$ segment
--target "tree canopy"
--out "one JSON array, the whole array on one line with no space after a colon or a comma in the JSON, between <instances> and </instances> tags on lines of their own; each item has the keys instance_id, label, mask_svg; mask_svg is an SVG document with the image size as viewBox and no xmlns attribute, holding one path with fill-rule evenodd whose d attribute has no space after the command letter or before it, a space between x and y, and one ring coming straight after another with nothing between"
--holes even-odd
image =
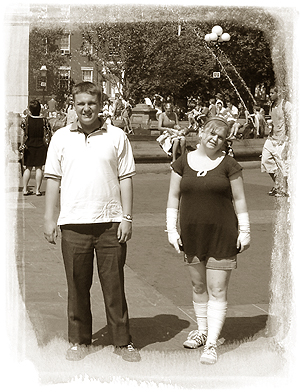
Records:
<instances>
[{"instance_id":1,"label":"tree canopy","mask_svg":"<svg viewBox=\"0 0 300 392\"><path fill-rule=\"evenodd\" d=\"M215 68L215 60L205 46L204 35L211 31L212 23L194 21L181 23L181 31L178 35L179 22L145 21L146 22L122 23L101 23L85 24L82 28L83 39L94 47L94 60L104 64L109 73L116 76L123 81L124 95L139 100L143 97L156 94L171 95L178 99L198 94L207 99L212 92L213 84L212 72ZM245 81L253 93L257 84L273 81L274 77L269 43L263 31L259 29L247 28L228 22L222 26L231 36L230 42L223 45L222 49ZM247 91L243 91L243 86L233 71L229 70L230 76L242 94L247 95ZM230 84L223 74L218 84L225 91L232 90Z\"/></svg>"},{"instance_id":2,"label":"tree canopy","mask_svg":"<svg viewBox=\"0 0 300 392\"><path fill-rule=\"evenodd\" d=\"M222 44L222 49L253 94L256 85L274 83L274 70L284 84L286 77L286 55L279 34L281 23L268 9L248 7L194 6L113 5L109 5L97 5L71 6L71 11L65 10L65 15L59 17L61 10L58 5L54 11L45 13L35 10L31 23L37 30L52 27L56 35L60 28L67 28L71 31L80 30L85 42L93 46L92 58L98 65L104 79L116 84L117 80L121 81L125 97L131 97L138 101L143 97L157 93L164 95L173 95L177 100L193 95L200 95L207 99L217 85L225 93L234 94L232 87L222 72L219 81L213 80L212 73L216 68L216 62L205 46L204 37L214 25L220 25L231 37L230 42ZM226 69L244 99L249 98L247 92L232 69ZM54 75L56 65L60 61L56 55L52 59L48 53L47 69L53 67ZM39 51L40 40L37 38L38 45L33 48L35 63L42 58ZM179 36L178 26L182 28Z\"/></svg>"}]
</instances>

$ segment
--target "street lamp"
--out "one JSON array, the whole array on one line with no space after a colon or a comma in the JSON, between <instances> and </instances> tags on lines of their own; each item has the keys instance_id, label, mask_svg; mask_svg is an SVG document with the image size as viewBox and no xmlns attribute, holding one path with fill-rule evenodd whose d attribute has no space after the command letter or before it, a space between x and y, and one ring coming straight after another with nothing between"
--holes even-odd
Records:
<instances>
[{"instance_id":1,"label":"street lamp","mask_svg":"<svg viewBox=\"0 0 300 392\"><path fill-rule=\"evenodd\" d=\"M218 45L223 42L228 42L230 39L230 35L227 33L223 33L223 30L221 26L217 25L212 28L212 29L211 33L207 34L206 34L204 38L207 44L212 43L218 50L219 46ZM213 72L213 79L219 79L221 75L219 71L218 70L218 59L216 56L216 64L215 66L217 71ZM218 85L217 81L216 84L215 88L217 91ZM215 93L217 92L216 90Z\"/></svg>"},{"instance_id":2,"label":"street lamp","mask_svg":"<svg viewBox=\"0 0 300 392\"><path fill-rule=\"evenodd\" d=\"M44 101L45 91L47 84L47 69L46 65L42 65L40 69L41 82L41 86L43 89L43 104L45 103Z\"/></svg>"},{"instance_id":3,"label":"street lamp","mask_svg":"<svg viewBox=\"0 0 300 392\"><path fill-rule=\"evenodd\" d=\"M212 33L206 34L204 38L206 42L206 47L216 59L216 67L220 65L225 75L233 87L235 91L239 97L245 109L247 109L244 102L241 97L236 87L223 66L219 57L220 56L226 60L227 65L230 65L237 76L245 88L252 100L256 106L256 101L252 94L250 90L241 76L234 65L232 64L230 60L226 55L221 49L219 44L223 42L228 42L231 38L228 33L223 33L223 28L217 25L212 28ZM213 72L213 78L220 78L220 72Z\"/></svg>"},{"instance_id":4,"label":"street lamp","mask_svg":"<svg viewBox=\"0 0 300 392\"><path fill-rule=\"evenodd\" d=\"M210 33L205 35L205 41L209 43L210 42L214 43L212 44L217 44L223 42L228 42L230 39L230 35L227 33L223 33L223 31L222 27L217 25L212 28L212 32Z\"/></svg>"}]
</instances>

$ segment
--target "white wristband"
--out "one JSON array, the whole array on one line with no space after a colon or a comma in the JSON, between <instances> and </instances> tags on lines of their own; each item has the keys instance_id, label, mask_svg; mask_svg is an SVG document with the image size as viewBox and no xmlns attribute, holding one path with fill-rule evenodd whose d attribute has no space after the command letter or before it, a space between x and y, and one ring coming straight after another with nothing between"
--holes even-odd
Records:
<instances>
[{"instance_id":1,"label":"white wristband","mask_svg":"<svg viewBox=\"0 0 300 392\"><path fill-rule=\"evenodd\" d=\"M166 211L166 220L167 232L176 231L177 231L177 223L178 213L178 209L174 208L167 208Z\"/></svg>"},{"instance_id":2,"label":"white wristband","mask_svg":"<svg viewBox=\"0 0 300 392\"><path fill-rule=\"evenodd\" d=\"M250 232L250 223L249 216L248 212L243 212L245 213L241 213L237 214L237 217L239 226L239 230L245 232Z\"/></svg>"}]
</instances>

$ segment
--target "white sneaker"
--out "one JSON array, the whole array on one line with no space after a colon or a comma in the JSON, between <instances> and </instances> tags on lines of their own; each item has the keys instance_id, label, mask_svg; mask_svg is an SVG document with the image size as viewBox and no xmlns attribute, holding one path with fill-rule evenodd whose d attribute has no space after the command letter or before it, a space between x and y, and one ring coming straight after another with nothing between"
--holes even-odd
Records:
<instances>
[{"instance_id":1,"label":"white sneaker","mask_svg":"<svg viewBox=\"0 0 300 392\"><path fill-rule=\"evenodd\" d=\"M200 361L203 364L214 364L216 363L218 358L216 350L216 345L212 344L209 344L204 346L204 350L201 356Z\"/></svg>"},{"instance_id":2,"label":"white sneaker","mask_svg":"<svg viewBox=\"0 0 300 392\"><path fill-rule=\"evenodd\" d=\"M195 330L190 332L187 339L183 344L184 347L186 348L195 349L205 345L207 337L204 333L201 333L197 330Z\"/></svg>"}]
</instances>

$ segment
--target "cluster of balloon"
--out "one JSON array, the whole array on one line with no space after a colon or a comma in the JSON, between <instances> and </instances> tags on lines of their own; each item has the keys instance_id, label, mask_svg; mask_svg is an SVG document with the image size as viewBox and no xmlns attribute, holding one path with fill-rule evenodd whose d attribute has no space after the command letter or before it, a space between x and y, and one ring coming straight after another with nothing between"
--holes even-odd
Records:
<instances>
[{"instance_id":1,"label":"cluster of balloon","mask_svg":"<svg viewBox=\"0 0 300 392\"><path fill-rule=\"evenodd\" d=\"M205 35L205 41L208 42L214 42L218 43L223 42L228 42L230 39L230 35L227 33L223 33L223 30L221 26L214 26L211 33Z\"/></svg>"}]
</instances>

